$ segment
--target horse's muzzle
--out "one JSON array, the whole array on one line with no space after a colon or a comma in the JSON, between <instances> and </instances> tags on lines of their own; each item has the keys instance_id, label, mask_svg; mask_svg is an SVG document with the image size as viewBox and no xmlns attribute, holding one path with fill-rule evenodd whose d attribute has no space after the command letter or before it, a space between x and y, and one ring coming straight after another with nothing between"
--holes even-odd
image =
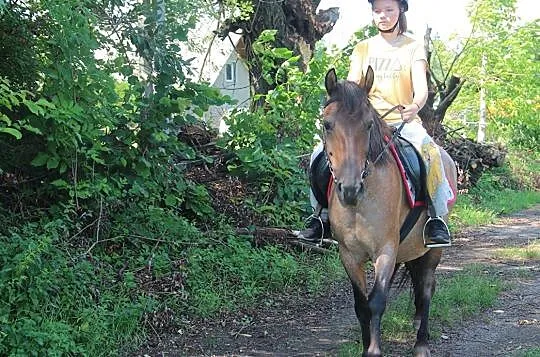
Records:
<instances>
[{"instance_id":1,"label":"horse's muzzle","mask_svg":"<svg viewBox=\"0 0 540 357\"><path fill-rule=\"evenodd\" d=\"M341 180L337 184L338 197L341 203L345 206L355 206L358 202L362 195L364 191L364 184L363 180L359 180L355 182L350 184L344 184Z\"/></svg>"}]
</instances>

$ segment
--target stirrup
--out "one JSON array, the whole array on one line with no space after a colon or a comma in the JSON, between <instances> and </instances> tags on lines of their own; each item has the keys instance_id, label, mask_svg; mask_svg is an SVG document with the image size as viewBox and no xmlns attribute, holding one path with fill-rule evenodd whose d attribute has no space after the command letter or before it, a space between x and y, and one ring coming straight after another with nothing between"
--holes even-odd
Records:
<instances>
[{"instance_id":1,"label":"stirrup","mask_svg":"<svg viewBox=\"0 0 540 357\"><path fill-rule=\"evenodd\" d=\"M450 247L451 245L451 237L449 229L446 223L440 216L435 216L437 217L429 217L424 225L423 231L422 233L424 246L427 248L437 248ZM446 229L449 235L449 239L448 243L427 243L426 240L426 228L429 222L434 220L438 220L442 222Z\"/></svg>"},{"instance_id":2,"label":"stirrup","mask_svg":"<svg viewBox=\"0 0 540 357\"><path fill-rule=\"evenodd\" d=\"M332 246L338 245L338 242L331 237L326 236L325 228L325 224L321 218L321 217L316 214L313 214L306 219L308 220L316 220L320 226L322 231L320 238L307 239L299 236L302 231L292 231L292 233L300 243L310 246L312 246L320 248L324 248ZM329 224L329 222L326 223Z\"/></svg>"},{"instance_id":3,"label":"stirrup","mask_svg":"<svg viewBox=\"0 0 540 357\"><path fill-rule=\"evenodd\" d=\"M306 242L310 242L311 244L322 245L324 238L325 231L324 230L324 224L320 215L315 214L311 214L305 221L308 222L313 219L317 220L319 223L321 227L321 235L318 243L315 240L309 239L303 237L299 237L299 235L301 231L294 231L296 236L298 239Z\"/></svg>"}]
</instances>

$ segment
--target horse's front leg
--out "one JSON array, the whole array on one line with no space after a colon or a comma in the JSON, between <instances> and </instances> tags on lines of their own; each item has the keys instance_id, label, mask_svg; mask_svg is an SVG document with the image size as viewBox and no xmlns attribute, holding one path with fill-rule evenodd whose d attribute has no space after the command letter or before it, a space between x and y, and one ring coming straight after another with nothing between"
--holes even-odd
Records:
<instances>
[{"instance_id":1,"label":"horse's front leg","mask_svg":"<svg viewBox=\"0 0 540 357\"><path fill-rule=\"evenodd\" d=\"M348 275L352 285L354 297L354 302L355 312L361 327L362 340L364 351L367 351L370 343L370 321L371 313L368 304L366 278L364 265L365 263L363 259L360 261L345 248L341 247L339 248L340 258L345 269Z\"/></svg>"},{"instance_id":2,"label":"horse's front leg","mask_svg":"<svg viewBox=\"0 0 540 357\"><path fill-rule=\"evenodd\" d=\"M366 355L370 357L382 356L381 347L381 319L386 307L387 298L396 262L397 248L392 245L387 245L382 249L381 253L375 260L374 269L375 267L375 282L372 290L369 296L368 303L371 313L370 334L371 332L369 348Z\"/></svg>"},{"instance_id":3,"label":"horse's front leg","mask_svg":"<svg viewBox=\"0 0 540 357\"><path fill-rule=\"evenodd\" d=\"M441 258L441 249L431 249L423 256L405 264L411 275L414 291L416 308L414 324L417 331L417 337L414 349L414 353L415 357L430 357L430 352L428 342L429 334L428 322L430 305L435 288L435 270L439 263Z\"/></svg>"}]
</instances>

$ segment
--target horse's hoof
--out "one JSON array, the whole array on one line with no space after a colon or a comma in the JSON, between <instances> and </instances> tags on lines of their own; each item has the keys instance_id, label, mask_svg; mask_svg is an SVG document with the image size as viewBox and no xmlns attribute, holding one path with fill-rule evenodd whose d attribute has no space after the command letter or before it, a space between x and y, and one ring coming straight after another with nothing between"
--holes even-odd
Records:
<instances>
[{"instance_id":1,"label":"horse's hoof","mask_svg":"<svg viewBox=\"0 0 540 357\"><path fill-rule=\"evenodd\" d=\"M363 352L362 355L362 357L382 357L382 353L378 352L375 353L371 352Z\"/></svg>"},{"instance_id":2,"label":"horse's hoof","mask_svg":"<svg viewBox=\"0 0 540 357\"><path fill-rule=\"evenodd\" d=\"M421 325L421 319L415 319L413 322L413 327L416 333L417 333Z\"/></svg>"},{"instance_id":3,"label":"horse's hoof","mask_svg":"<svg viewBox=\"0 0 540 357\"><path fill-rule=\"evenodd\" d=\"M414 347L414 357L431 357L430 351L428 346L426 345L420 345Z\"/></svg>"}]
</instances>

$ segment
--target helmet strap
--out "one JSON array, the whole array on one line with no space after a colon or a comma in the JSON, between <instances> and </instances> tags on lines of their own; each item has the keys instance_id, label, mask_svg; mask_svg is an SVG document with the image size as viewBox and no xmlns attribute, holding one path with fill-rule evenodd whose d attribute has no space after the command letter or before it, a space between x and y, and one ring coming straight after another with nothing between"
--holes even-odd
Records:
<instances>
[{"instance_id":1,"label":"helmet strap","mask_svg":"<svg viewBox=\"0 0 540 357\"><path fill-rule=\"evenodd\" d=\"M397 26L398 26L399 21L400 20L396 21L396 23L391 29L385 30L378 28L379 32L386 33L393 33Z\"/></svg>"}]
</instances>

